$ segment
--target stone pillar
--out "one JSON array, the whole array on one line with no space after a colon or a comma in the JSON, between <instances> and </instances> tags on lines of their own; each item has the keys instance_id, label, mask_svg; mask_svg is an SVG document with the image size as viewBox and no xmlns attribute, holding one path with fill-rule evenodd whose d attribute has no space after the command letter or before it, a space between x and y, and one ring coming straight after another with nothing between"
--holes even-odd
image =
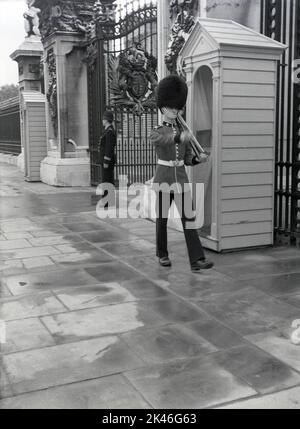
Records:
<instances>
[{"instance_id":1,"label":"stone pillar","mask_svg":"<svg viewBox=\"0 0 300 429\"><path fill-rule=\"evenodd\" d=\"M34 91L41 92L40 64L43 53L43 47L39 36L35 35L30 36L25 38L25 40L18 49L13 52L10 56L12 59L18 63L19 73L19 80L20 102L21 102L21 96L23 91ZM18 166L21 171L24 172L24 145L25 139L24 132L25 134L24 125L24 113L22 109L22 102L20 107L21 137L22 152L18 158Z\"/></svg>"},{"instance_id":2,"label":"stone pillar","mask_svg":"<svg viewBox=\"0 0 300 429\"><path fill-rule=\"evenodd\" d=\"M92 17L92 8L94 1L89 0L85 1L77 0L61 2L57 0L35 0L41 10L40 18L41 22L40 27L44 50L45 93L47 102L46 109L47 137L47 156L41 163L41 180L45 183L57 186L90 186L90 169L88 119L87 79L87 69L85 61L85 48L81 45L85 40L88 24Z\"/></svg>"}]
</instances>

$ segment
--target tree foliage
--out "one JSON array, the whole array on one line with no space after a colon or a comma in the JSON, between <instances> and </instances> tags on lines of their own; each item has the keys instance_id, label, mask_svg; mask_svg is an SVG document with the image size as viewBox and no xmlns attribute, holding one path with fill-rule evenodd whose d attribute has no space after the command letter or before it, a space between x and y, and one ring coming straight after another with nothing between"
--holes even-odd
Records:
<instances>
[{"instance_id":1,"label":"tree foliage","mask_svg":"<svg viewBox=\"0 0 300 429\"><path fill-rule=\"evenodd\" d=\"M14 97L18 96L18 93L19 89L17 85L11 84L9 85L5 85L0 87L0 102Z\"/></svg>"}]
</instances>

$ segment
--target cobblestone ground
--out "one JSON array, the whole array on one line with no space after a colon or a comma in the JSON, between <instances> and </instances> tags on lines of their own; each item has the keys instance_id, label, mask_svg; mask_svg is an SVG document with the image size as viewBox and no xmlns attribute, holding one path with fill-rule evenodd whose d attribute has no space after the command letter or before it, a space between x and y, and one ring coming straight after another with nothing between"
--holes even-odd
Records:
<instances>
[{"instance_id":1,"label":"cobblestone ground","mask_svg":"<svg viewBox=\"0 0 300 429\"><path fill-rule=\"evenodd\" d=\"M220 255L207 252L216 265L213 270L196 275L189 272L183 234L170 230L170 248L173 265L170 269L160 268L155 257L154 224L146 220L98 220L91 202L93 188L79 189L54 188L40 183L26 183L13 165L0 164L0 230L1 320L5 321L6 339L2 336L0 368L1 408L253 408L300 408L300 346L293 345L290 338L292 321L300 318L300 263L299 250L291 248L273 248Z\"/></svg>"}]
</instances>

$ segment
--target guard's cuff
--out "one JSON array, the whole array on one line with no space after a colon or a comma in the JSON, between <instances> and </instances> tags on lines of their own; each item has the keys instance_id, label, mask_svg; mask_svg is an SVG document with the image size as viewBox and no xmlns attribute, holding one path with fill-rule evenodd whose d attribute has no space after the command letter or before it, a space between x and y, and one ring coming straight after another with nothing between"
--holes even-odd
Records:
<instances>
[{"instance_id":1,"label":"guard's cuff","mask_svg":"<svg viewBox=\"0 0 300 429\"><path fill-rule=\"evenodd\" d=\"M106 156L104 156L104 160L111 161L111 158L110 158Z\"/></svg>"},{"instance_id":2,"label":"guard's cuff","mask_svg":"<svg viewBox=\"0 0 300 429\"><path fill-rule=\"evenodd\" d=\"M200 162L198 158L197 160L197 156L194 156L192 159L192 165L197 165L201 163L201 160Z\"/></svg>"}]
</instances>

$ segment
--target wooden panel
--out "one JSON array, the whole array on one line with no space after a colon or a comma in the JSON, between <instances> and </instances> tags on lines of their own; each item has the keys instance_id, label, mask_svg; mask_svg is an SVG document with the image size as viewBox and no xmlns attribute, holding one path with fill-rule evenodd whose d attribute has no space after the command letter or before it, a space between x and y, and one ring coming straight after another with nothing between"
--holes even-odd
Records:
<instances>
[{"instance_id":1,"label":"wooden panel","mask_svg":"<svg viewBox=\"0 0 300 429\"><path fill-rule=\"evenodd\" d=\"M227 135L229 136L223 136L222 143L223 141L223 148L271 148L275 147L274 135L256 135L239 136L237 135L233 136Z\"/></svg>"},{"instance_id":2,"label":"wooden panel","mask_svg":"<svg viewBox=\"0 0 300 429\"><path fill-rule=\"evenodd\" d=\"M264 160L262 161L227 161L222 163L222 172L223 174L240 173L251 173L258 172L256 173L267 172L272 172L274 168L273 163L273 161Z\"/></svg>"},{"instance_id":3,"label":"wooden panel","mask_svg":"<svg viewBox=\"0 0 300 429\"><path fill-rule=\"evenodd\" d=\"M270 135L274 134L274 123L236 123L238 124L232 123L224 123L222 131L223 135L238 135L242 136L249 135Z\"/></svg>"},{"instance_id":4,"label":"wooden panel","mask_svg":"<svg viewBox=\"0 0 300 429\"><path fill-rule=\"evenodd\" d=\"M234 96L226 95L222 99L223 108L244 109L274 109L275 101L273 97L258 97L260 98L249 96Z\"/></svg>"},{"instance_id":5,"label":"wooden panel","mask_svg":"<svg viewBox=\"0 0 300 429\"><path fill-rule=\"evenodd\" d=\"M274 180L273 176L273 172L271 173L262 173L258 174L254 173L242 174L230 174L222 175L222 187L231 186L254 185L258 185L273 184Z\"/></svg>"},{"instance_id":6,"label":"wooden panel","mask_svg":"<svg viewBox=\"0 0 300 429\"><path fill-rule=\"evenodd\" d=\"M258 210L233 212L229 212L223 213L222 218L222 225L230 225L245 222L249 223L250 222L260 222L267 221L272 222L273 218L273 216L272 209L268 209L266 210Z\"/></svg>"},{"instance_id":7,"label":"wooden panel","mask_svg":"<svg viewBox=\"0 0 300 429\"><path fill-rule=\"evenodd\" d=\"M243 70L250 71L248 70L263 71L275 71L276 69L276 63L275 61L271 61L261 60L258 59L254 61L254 60L239 58L224 58L223 61L223 70L230 69L239 70Z\"/></svg>"},{"instance_id":8,"label":"wooden panel","mask_svg":"<svg viewBox=\"0 0 300 429\"><path fill-rule=\"evenodd\" d=\"M221 194L222 200L231 199L235 199L244 198L272 196L273 192L273 186L271 185L255 185L251 186L229 187L222 188Z\"/></svg>"},{"instance_id":9,"label":"wooden panel","mask_svg":"<svg viewBox=\"0 0 300 429\"><path fill-rule=\"evenodd\" d=\"M275 85L271 84L261 84L263 85L247 83L249 84L231 83L224 83L223 88L223 95L251 96L254 97L260 96L263 97L269 96L270 97L274 97L275 91Z\"/></svg>"},{"instance_id":10,"label":"wooden panel","mask_svg":"<svg viewBox=\"0 0 300 429\"><path fill-rule=\"evenodd\" d=\"M223 75L223 82L228 82L245 83L249 82L258 83L275 84L276 81L275 76L275 71L261 71L251 70L253 71L245 70L224 70Z\"/></svg>"},{"instance_id":11,"label":"wooden panel","mask_svg":"<svg viewBox=\"0 0 300 429\"><path fill-rule=\"evenodd\" d=\"M248 247L265 246L273 244L273 233L267 234L262 234L242 236L237 237L233 237L223 238L221 241L221 249L223 250L236 249Z\"/></svg>"},{"instance_id":12,"label":"wooden panel","mask_svg":"<svg viewBox=\"0 0 300 429\"><path fill-rule=\"evenodd\" d=\"M271 209L273 205L273 198L271 197L266 197L262 198L250 198L240 199L234 200L236 199L226 200L222 201L222 205L221 209L223 213L227 212L238 211L242 211L247 210L245 211L260 209Z\"/></svg>"},{"instance_id":13,"label":"wooden panel","mask_svg":"<svg viewBox=\"0 0 300 429\"><path fill-rule=\"evenodd\" d=\"M273 148L262 148L256 147L258 148L254 148L224 149L222 151L222 157L223 161L230 161L263 160L273 160Z\"/></svg>"},{"instance_id":14,"label":"wooden panel","mask_svg":"<svg viewBox=\"0 0 300 429\"><path fill-rule=\"evenodd\" d=\"M223 225L222 232L222 237L229 237L249 235L271 233L272 231L273 225L272 227L272 222L267 222L244 223L233 225Z\"/></svg>"},{"instance_id":15,"label":"wooden panel","mask_svg":"<svg viewBox=\"0 0 300 429\"><path fill-rule=\"evenodd\" d=\"M223 121L226 122L269 122L275 121L275 114L274 110L264 110L266 109L261 110L257 109L258 110L251 110L229 109L223 109Z\"/></svg>"}]
</instances>

